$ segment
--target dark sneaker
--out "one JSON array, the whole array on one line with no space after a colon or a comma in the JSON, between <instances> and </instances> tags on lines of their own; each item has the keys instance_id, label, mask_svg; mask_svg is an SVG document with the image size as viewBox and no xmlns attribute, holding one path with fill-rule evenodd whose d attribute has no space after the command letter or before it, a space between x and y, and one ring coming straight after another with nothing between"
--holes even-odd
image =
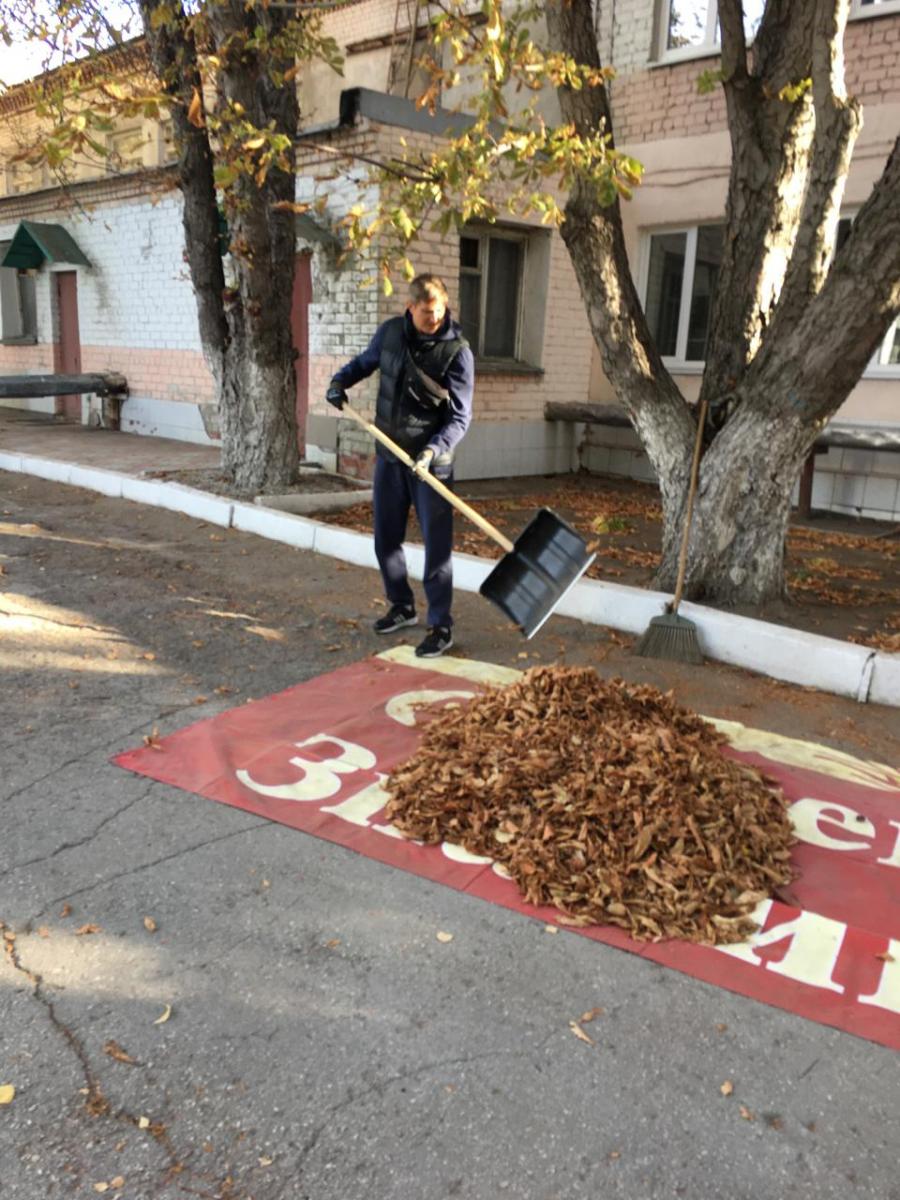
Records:
<instances>
[{"instance_id":1,"label":"dark sneaker","mask_svg":"<svg viewBox=\"0 0 900 1200\"><path fill-rule=\"evenodd\" d=\"M374 622L373 629L378 634L389 634L408 626L417 625L417 617L413 609L400 605L393 605L389 611Z\"/></svg>"},{"instance_id":2,"label":"dark sneaker","mask_svg":"<svg viewBox=\"0 0 900 1200\"><path fill-rule=\"evenodd\" d=\"M415 650L416 657L439 657L454 644L450 627L436 626L430 629L426 637Z\"/></svg>"}]
</instances>

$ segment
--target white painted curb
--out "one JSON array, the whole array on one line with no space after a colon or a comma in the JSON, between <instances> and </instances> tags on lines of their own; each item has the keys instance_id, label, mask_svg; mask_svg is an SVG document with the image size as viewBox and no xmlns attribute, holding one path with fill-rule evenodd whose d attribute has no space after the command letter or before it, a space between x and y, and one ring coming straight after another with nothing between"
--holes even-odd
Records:
<instances>
[{"instance_id":1,"label":"white painted curb","mask_svg":"<svg viewBox=\"0 0 900 1200\"><path fill-rule=\"evenodd\" d=\"M123 489L123 477L120 473L97 468L90 468L72 464L68 480L71 486L76 486L95 491L114 498L121 498Z\"/></svg>"},{"instance_id":2,"label":"white painted curb","mask_svg":"<svg viewBox=\"0 0 900 1200\"><path fill-rule=\"evenodd\" d=\"M802 686L809 686L860 701L900 707L900 656L685 602L678 611L696 625L702 650L710 658ZM0 470L19 472L182 513L224 527L230 527L361 566L378 569L371 536L255 504L234 502L180 484L140 479L130 475L28 455L0 452ZM582 578L555 609L558 614L640 635L672 598L667 594ZM462 591L477 592L496 561L459 552L453 558L455 586ZM405 547L410 576L421 581L424 570L424 549L419 545Z\"/></svg>"},{"instance_id":3,"label":"white painted curb","mask_svg":"<svg viewBox=\"0 0 900 1200\"><path fill-rule=\"evenodd\" d=\"M874 654L871 684L866 699L871 702L900 707L900 655L879 651Z\"/></svg>"},{"instance_id":4,"label":"white painted curb","mask_svg":"<svg viewBox=\"0 0 900 1200\"><path fill-rule=\"evenodd\" d=\"M249 503L236 502L232 506L232 527L240 531L254 534L302 549L312 550L315 536L315 523L301 517Z\"/></svg>"},{"instance_id":5,"label":"white painted curb","mask_svg":"<svg viewBox=\"0 0 900 1200\"><path fill-rule=\"evenodd\" d=\"M858 699L865 666L874 652L869 648L689 603L682 603L679 614L696 624L702 651L712 658L804 686L810 686Z\"/></svg>"},{"instance_id":6,"label":"white painted curb","mask_svg":"<svg viewBox=\"0 0 900 1200\"><path fill-rule=\"evenodd\" d=\"M158 506L182 513L201 520L227 528L231 525L232 511L233 506L232 502L202 491L176 483L166 482L159 484L159 493Z\"/></svg>"}]
</instances>

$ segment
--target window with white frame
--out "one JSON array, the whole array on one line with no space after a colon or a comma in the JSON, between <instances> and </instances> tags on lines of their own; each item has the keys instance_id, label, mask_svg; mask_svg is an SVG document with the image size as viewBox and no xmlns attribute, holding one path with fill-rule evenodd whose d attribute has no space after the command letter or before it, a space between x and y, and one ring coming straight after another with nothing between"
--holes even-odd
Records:
<instances>
[{"instance_id":1,"label":"window with white frame","mask_svg":"<svg viewBox=\"0 0 900 1200\"><path fill-rule=\"evenodd\" d=\"M659 6L657 57L668 61L718 53L721 39L718 19L718 0L660 0ZM851 0L850 18L872 17L900 11L900 0ZM748 43L753 40L759 27L766 5L766 0L744 0L744 32Z\"/></svg>"},{"instance_id":2,"label":"window with white frame","mask_svg":"<svg viewBox=\"0 0 900 1200\"><path fill-rule=\"evenodd\" d=\"M30 344L36 342L36 305L34 276L14 268L0 267L0 341L5 344ZM11 243L7 241L0 241L0 261L1 263Z\"/></svg>"},{"instance_id":3,"label":"window with white frame","mask_svg":"<svg viewBox=\"0 0 900 1200\"><path fill-rule=\"evenodd\" d=\"M900 0L851 0L851 8L850 17L856 17L875 16L895 12L900 12Z\"/></svg>"},{"instance_id":4,"label":"window with white frame","mask_svg":"<svg viewBox=\"0 0 900 1200\"><path fill-rule=\"evenodd\" d=\"M900 369L900 317L893 322L881 344L866 368L866 374L875 375L886 373L892 375L897 374ZM839 220L836 238L835 253L841 249L848 238L854 217L848 214Z\"/></svg>"},{"instance_id":5,"label":"window with white frame","mask_svg":"<svg viewBox=\"0 0 900 1200\"><path fill-rule=\"evenodd\" d=\"M470 227L460 238L460 325L477 358L516 361L521 358L520 335L523 285L527 240L527 234L493 228L489 231Z\"/></svg>"},{"instance_id":6,"label":"window with white frame","mask_svg":"<svg viewBox=\"0 0 900 1200\"><path fill-rule=\"evenodd\" d=\"M717 0L662 0L660 8L658 57L670 59L716 53L720 45L720 37ZM766 0L744 0L744 32L749 43L755 36L764 12Z\"/></svg>"},{"instance_id":7,"label":"window with white frame","mask_svg":"<svg viewBox=\"0 0 900 1200\"><path fill-rule=\"evenodd\" d=\"M676 363L702 363L705 359L714 294L721 263L724 225L716 224L651 234L648 240L644 289L644 307L650 329L663 358Z\"/></svg>"},{"instance_id":8,"label":"window with white frame","mask_svg":"<svg viewBox=\"0 0 900 1200\"><path fill-rule=\"evenodd\" d=\"M644 307L650 331L664 360L672 367L684 366L689 370L699 369L705 361L713 303L721 263L724 228L720 223L651 234L646 240L643 285ZM867 376L886 374L893 376L900 372L900 322L899 318L892 325L866 370ZM852 218L848 216L841 219L838 226L836 248L840 249L849 234Z\"/></svg>"}]
</instances>

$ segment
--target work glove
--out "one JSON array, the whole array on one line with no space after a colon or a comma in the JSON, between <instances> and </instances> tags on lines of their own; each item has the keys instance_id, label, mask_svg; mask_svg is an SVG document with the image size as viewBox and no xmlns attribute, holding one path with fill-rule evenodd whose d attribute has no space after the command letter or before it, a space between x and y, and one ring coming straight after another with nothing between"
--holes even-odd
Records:
<instances>
[{"instance_id":1,"label":"work glove","mask_svg":"<svg viewBox=\"0 0 900 1200\"><path fill-rule=\"evenodd\" d=\"M435 455L434 449L426 448L419 453L414 463L414 470L417 475L421 476L426 474L430 471Z\"/></svg>"},{"instance_id":2,"label":"work glove","mask_svg":"<svg viewBox=\"0 0 900 1200\"><path fill-rule=\"evenodd\" d=\"M326 401L340 411L348 401L347 392L333 381L331 382L326 393Z\"/></svg>"}]
</instances>

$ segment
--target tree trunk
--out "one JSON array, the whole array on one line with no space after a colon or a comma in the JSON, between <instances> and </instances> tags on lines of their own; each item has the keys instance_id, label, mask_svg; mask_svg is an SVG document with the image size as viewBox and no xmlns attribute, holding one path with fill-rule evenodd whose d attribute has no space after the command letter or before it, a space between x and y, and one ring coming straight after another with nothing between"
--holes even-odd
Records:
<instances>
[{"instance_id":1,"label":"tree trunk","mask_svg":"<svg viewBox=\"0 0 900 1200\"><path fill-rule=\"evenodd\" d=\"M295 260L293 215L274 206L295 200L294 140L299 119L295 85L273 80L272 73L294 67L293 53L281 48L285 27L295 17L288 6L252 6L230 0L210 6L206 15L218 60L217 89L226 122L241 112L250 128L285 134L286 144L280 163L263 172L244 168L224 195L236 286L227 288L219 246L219 216L208 127L200 115L189 120L192 100L202 96L202 80L191 23L181 4L172 9L159 0L141 0L141 10L155 68L173 101L172 112L179 152L179 175L183 195L186 254L198 307L201 342L214 379L221 423L223 468L239 489L249 492L273 492L290 484L296 476L298 457L294 355L290 321ZM222 156L224 140L220 131L218 154Z\"/></svg>"}]
</instances>

